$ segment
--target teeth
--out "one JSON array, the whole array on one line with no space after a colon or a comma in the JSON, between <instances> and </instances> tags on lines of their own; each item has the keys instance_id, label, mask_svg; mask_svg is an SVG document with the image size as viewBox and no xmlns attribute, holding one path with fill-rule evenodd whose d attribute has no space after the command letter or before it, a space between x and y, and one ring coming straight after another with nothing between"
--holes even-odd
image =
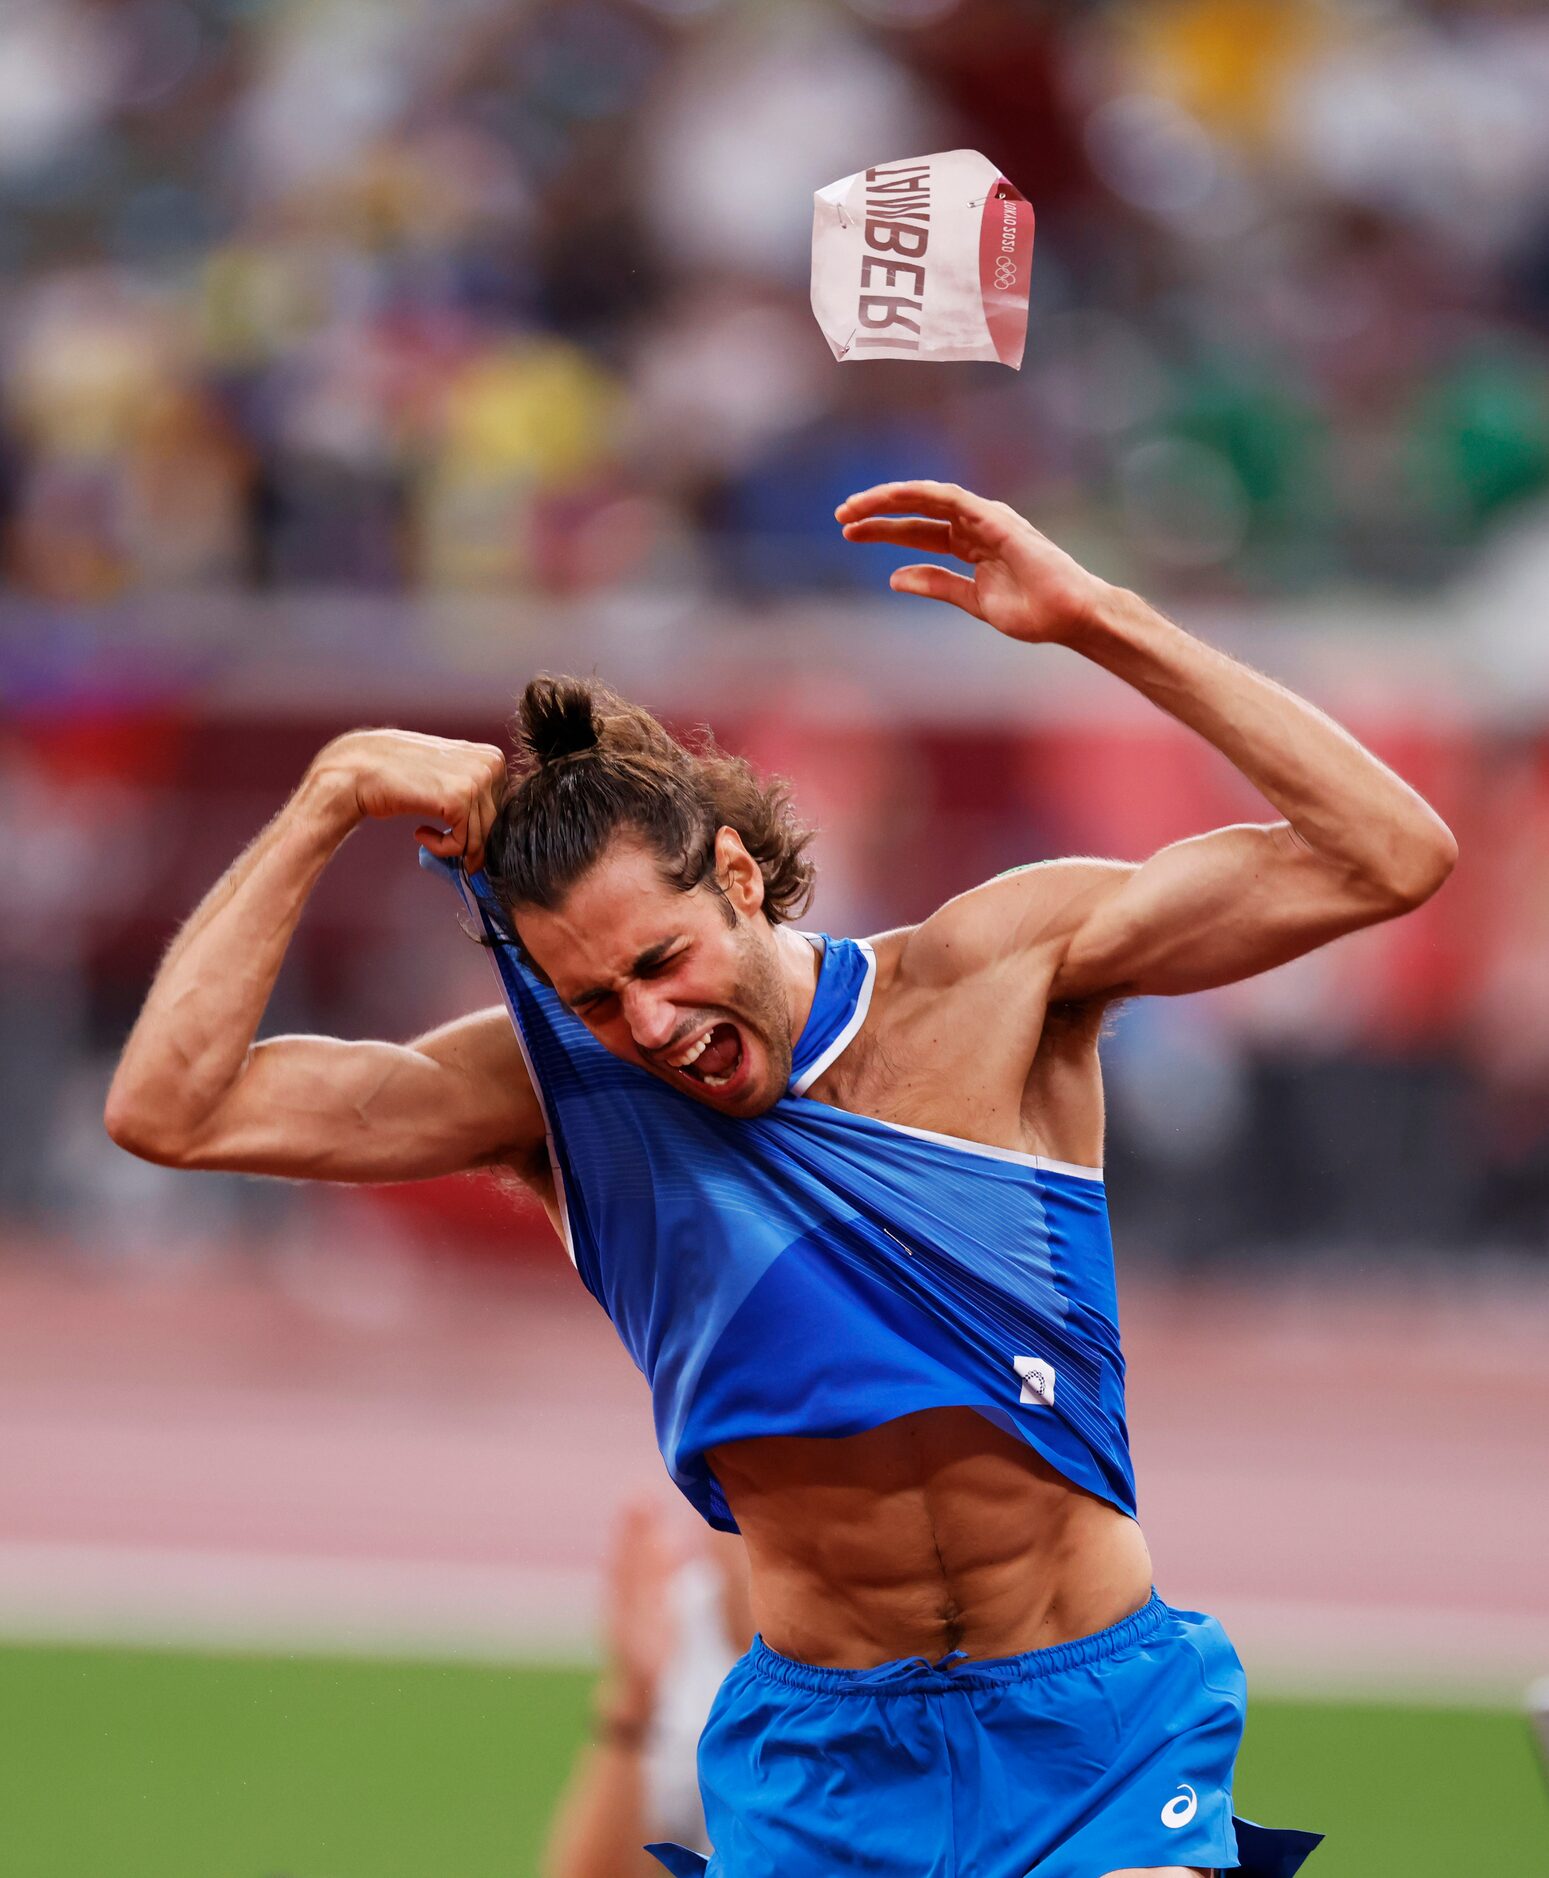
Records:
<instances>
[{"instance_id":1,"label":"teeth","mask_svg":"<svg viewBox=\"0 0 1549 1878\"><path fill-rule=\"evenodd\" d=\"M693 1065L707 1048L710 1038L710 1032L706 1032L695 1045L679 1057L668 1059L670 1066L681 1070Z\"/></svg>"},{"instance_id":2,"label":"teeth","mask_svg":"<svg viewBox=\"0 0 1549 1878\"><path fill-rule=\"evenodd\" d=\"M731 1080L731 1074L716 1076L707 1073L701 1079L703 1086L713 1088L724 1086Z\"/></svg>"}]
</instances>

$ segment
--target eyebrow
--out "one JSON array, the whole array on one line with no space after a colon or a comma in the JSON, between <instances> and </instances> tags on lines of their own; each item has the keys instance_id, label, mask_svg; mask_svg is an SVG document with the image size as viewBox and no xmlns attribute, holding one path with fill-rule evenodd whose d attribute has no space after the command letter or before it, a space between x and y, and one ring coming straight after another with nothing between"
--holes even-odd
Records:
<instances>
[{"instance_id":1,"label":"eyebrow","mask_svg":"<svg viewBox=\"0 0 1549 1878\"><path fill-rule=\"evenodd\" d=\"M629 976L634 977L650 970L662 962L668 952L682 940L683 935L673 935L644 950L636 956L630 968ZM578 1011L584 1006L591 1004L611 995L610 989L603 987L594 987L579 993L572 999L568 1001L572 1010Z\"/></svg>"}]
</instances>

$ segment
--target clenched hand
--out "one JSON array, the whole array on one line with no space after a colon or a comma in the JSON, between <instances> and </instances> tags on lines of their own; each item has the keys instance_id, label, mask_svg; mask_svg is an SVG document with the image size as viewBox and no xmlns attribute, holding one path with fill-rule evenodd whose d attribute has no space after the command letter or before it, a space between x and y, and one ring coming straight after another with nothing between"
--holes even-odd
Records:
<instances>
[{"instance_id":1,"label":"clenched hand","mask_svg":"<svg viewBox=\"0 0 1549 1878\"><path fill-rule=\"evenodd\" d=\"M331 782L357 820L413 815L425 818L415 830L417 840L438 858L461 859L470 870L479 867L507 777L506 754L496 746L435 737L397 729L355 730L331 741L312 762L312 775Z\"/></svg>"}]
</instances>

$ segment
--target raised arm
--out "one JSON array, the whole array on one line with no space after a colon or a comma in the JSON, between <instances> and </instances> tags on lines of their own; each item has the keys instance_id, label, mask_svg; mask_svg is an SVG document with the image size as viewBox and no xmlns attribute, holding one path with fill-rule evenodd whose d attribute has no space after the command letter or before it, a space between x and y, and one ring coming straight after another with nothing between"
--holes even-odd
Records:
<instances>
[{"instance_id":1,"label":"raised arm","mask_svg":"<svg viewBox=\"0 0 1549 1878\"><path fill-rule=\"evenodd\" d=\"M987 502L953 485L917 482L882 486L850 499L836 512L847 537L951 554L973 565L972 577L929 565L900 569L893 587L950 602L1020 642L1063 644L1104 667L1219 749L1285 818L1275 823L1224 828L1175 844L1140 864L1065 862L1031 870L963 896L920 930L927 946L1042 950L1049 963L1051 1000L1191 991L1254 975L1348 932L1409 910L1429 897L1450 873L1457 849L1446 825L1412 789L1322 712L1274 682L1200 642L1131 594L1094 578L1005 504Z\"/></svg>"},{"instance_id":2,"label":"raised arm","mask_svg":"<svg viewBox=\"0 0 1549 1878\"><path fill-rule=\"evenodd\" d=\"M290 802L214 887L172 942L122 1054L105 1109L107 1130L122 1147L161 1164L340 1180L383 1181L424 1177L500 1161L521 1168L543 1139L539 1107L509 1023L498 1009L465 1018L406 1045L297 1036L254 1041L278 971L312 889L341 843L364 818L411 814L425 818L417 839L438 854L479 862L505 769L499 749L392 731L365 731L337 739L321 752Z\"/></svg>"}]
</instances>

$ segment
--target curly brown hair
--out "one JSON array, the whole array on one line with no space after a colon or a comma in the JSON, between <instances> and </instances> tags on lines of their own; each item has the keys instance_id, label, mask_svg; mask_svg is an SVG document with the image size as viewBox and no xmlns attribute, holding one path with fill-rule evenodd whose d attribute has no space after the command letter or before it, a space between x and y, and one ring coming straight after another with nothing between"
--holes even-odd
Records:
<instances>
[{"instance_id":1,"label":"curly brown hair","mask_svg":"<svg viewBox=\"0 0 1549 1878\"><path fill-rule=\"evenodd\" d=\"M525 686L513 724L512 784L501 803L485 852L485 870L504 908L556 906L621 831L638 835L659 858L666 881L685 892L714 879L716 832L723 826L733 829L760 867L765 886L764 913L773 924L801 915L810 901L815 869L807 853L814 831L798 820L784 779L760 780L745 759L722 752L706 727L695 733L691 746L676 740L651 714L592 679L542 675Z\"/></svg>"}]
</instances>

